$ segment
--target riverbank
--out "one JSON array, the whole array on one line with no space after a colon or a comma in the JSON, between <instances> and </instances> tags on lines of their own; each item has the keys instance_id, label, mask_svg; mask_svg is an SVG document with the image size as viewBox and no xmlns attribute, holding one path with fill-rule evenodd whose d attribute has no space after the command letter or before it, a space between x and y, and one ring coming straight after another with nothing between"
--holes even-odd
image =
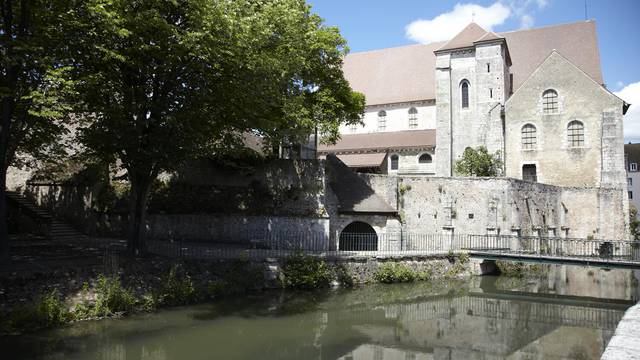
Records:
<instances>
[{"instance_id":1,"label":"riverbank","mask_svg":"<svg viewBox=\"0 0 640 360\"><path fill-rule=\"evenodd\" d=\"M119 317L141 312L151 312L161 308L207 302L229 296L276 288L319 288L333 286L351 287L374 282L404 282L466 277L481 274L481 263L471 259L465 254L449 254L436 256L409 256L375 257L355 256L336 258L318 258L301 255L283 259L268 259L264 261L253 261L245 259L214 261L166 259L161 257L131 258L122 255L105 259L102 264L88 267L80 267L72 263L63 263L54 271L42 271L35 268L18 272L4 272L0 274L0 332L5 334L20 333L56 326L75 321L108 317Z\"/></svg>"},{"instance_id":2,"label":"riverbank","mask_svg":"<svg viewBox=\"0 0 640 360\"><path fill-rule=\"evenodd\" d=\"M612 338L607 346L605 351L600 360L633 360L640 359L640 303L627 310L623 318L619 323Z\"/></svg>"}]
</instances>

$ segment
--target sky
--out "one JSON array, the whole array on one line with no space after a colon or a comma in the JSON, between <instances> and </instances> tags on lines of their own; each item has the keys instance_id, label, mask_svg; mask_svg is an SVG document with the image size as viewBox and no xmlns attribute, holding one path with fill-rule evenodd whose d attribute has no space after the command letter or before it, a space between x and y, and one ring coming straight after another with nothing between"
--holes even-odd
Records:
<instances>
[{"instance_id":1,"label":"sky","mask_svg":"<svg viewBox=\"0 0 640 360\"><path fill-rule=\"evenodd\" d=\"M497 0L481 1L409 0L307 0L312 6L312 11L320 15L329 26L337 26L347 40L350 51L354 52L446 40L452 37L468 24L472 19L484 28L498 32L539 27L585 20L585 2L586 6L586 19L595 19L603 74L607 88L632 105L626 115L624 125L626 142L640 142L640 0Z\"/></svg>"}]
</instances>

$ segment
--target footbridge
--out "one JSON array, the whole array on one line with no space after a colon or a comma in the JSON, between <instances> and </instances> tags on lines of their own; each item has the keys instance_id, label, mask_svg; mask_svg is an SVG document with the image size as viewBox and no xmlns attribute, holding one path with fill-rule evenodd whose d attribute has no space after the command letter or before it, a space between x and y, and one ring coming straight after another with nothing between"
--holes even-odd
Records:
<instances>
[{"instance_id":1,"label":"footbridge","mask_svg":"<svg viewBox=\"0 0 640 360\"><path fill-rule=\"evenodd\" d=\"M591 239L560 238L554 237L527 237L487 235L483 236L470 236L462 237L460 243L453 245L458 249L467 251L471 257L489 260L495 260L534 263L541 263L590 266L606 268L617 268L640 269L640 242L634 241Z\"/></svg>"}]
</instances>

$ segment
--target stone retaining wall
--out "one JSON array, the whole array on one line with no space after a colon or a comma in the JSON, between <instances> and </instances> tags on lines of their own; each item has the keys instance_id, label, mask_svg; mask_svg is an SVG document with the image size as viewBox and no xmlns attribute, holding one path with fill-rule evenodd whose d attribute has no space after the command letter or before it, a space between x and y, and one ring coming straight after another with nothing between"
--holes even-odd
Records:
<instances>
[{"instance_id":1,"label":"stone retaining wall","mask_svg":"<svg viewBox=\"0 0 640 360\"><path fill-rule=\"evenodd\" d=\"M601 359L604 360L625 360L640 359L640 303L627 310L623 318L618 325L614 335L609 342Z\"/></svg>"}]
</instances>

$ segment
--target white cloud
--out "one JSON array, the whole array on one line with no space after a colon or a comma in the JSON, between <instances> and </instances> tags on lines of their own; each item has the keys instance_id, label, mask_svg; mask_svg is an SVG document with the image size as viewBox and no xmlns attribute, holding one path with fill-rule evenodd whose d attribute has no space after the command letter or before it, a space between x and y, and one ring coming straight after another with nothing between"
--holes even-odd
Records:
<instances>
[{"instance_id":1,"label":"white cloud","mask_svg":"<svg viewBox=\"0 0 640 360\"><path fill-rule=\"evenodd\" d=\"M631 105L624 118L624 132L625 142L640 142L640 81L638 82L629 84L621 90L614 93L618 96Z\"/></svg>"},{"instance_id":2,"label":"white cloud","mask_svg":"<svg viewBox=\"0 0 640 360\"><path fill-rule=\"evenodd\" d=\"M525 14L526 15L522 15L520 19L520 28L523 29L528 29L532 27L534 25L535 21L533 17L531 15Z\"/></svg>"},{"instance_id":3,"label":"white cloud","mask_svg":"<svg viewBox=\"0 0 640 360\"><path fill-rule=\"evenodd\" d=\"M500 2L497 2L487 7L471 3L467 4L456 4L451 12L441 14L430 20L419 19L412 22L406 27L406 34L409 39L423 43L427 43L439 41L449 40L459 32L473 20L480 26L487 30L491 30L494 26L503 24L506 19L510 17L512 9Z\"/></svg>"},{"instance_id":4,"label":"white cloud","mask_svg":"<svg viewBox=\"0 0 640 360\"><path fill-rule=\"evenodd\" d=\"M538 6L539 9L541 9L545 8L548 4L548 0L536 0L536 2Z\"/></svg>"}]
</instances>

